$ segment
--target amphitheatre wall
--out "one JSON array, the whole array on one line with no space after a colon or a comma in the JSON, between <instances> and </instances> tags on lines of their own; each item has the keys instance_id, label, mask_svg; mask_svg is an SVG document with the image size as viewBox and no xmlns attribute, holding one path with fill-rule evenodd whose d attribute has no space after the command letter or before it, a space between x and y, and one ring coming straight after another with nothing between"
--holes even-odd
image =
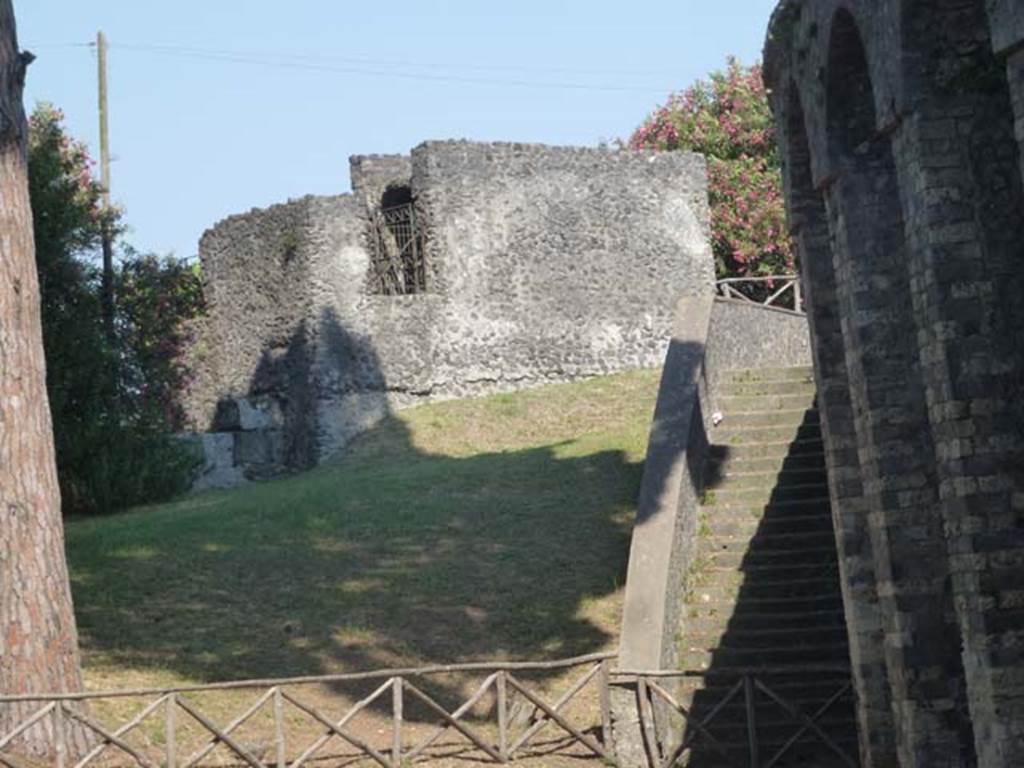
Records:
<instances>
[{"instance_id":1,"label":"amphitheatre wall","mask_svg":"<svg viewBox=\"0 0 1024 768\"><path fill-rule=\"evenodd\" d=\"M1020 520L1024 502L1024 411L1021 396L1024 371L1024 274L1021 269L1024 217L1020 143L1024 141L1024 6L1014 0L894 0L859 4L840 0L784 0L776 11L769 31L765 70L781 146L790 223L804 274L853 668L860 712L862 760L869 766L1007 766L1024 764L1024 658L1019 604L1024 542Z\"/></svg>"}]
</instances>

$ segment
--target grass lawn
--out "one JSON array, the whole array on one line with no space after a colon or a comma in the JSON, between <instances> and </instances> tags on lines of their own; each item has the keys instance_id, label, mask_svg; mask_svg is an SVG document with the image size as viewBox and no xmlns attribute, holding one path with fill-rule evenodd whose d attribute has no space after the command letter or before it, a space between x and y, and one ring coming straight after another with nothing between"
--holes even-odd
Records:
<instances>
[{"instance_id":1,"label":"grass lawn","mask_svg":"<svg viewBox=\"0 0 1024 768\"><path fill-rule=\"evenodd\" d=\"M210 492L116 516L70 521L66 529L67 547L88 687L92 688L199 683L240 678L293 676L432 662L563 657L615 648L631 525L658 380L657 371L645 371L513 394L430 405L398 413L358 440L344 457L303 475L226 492Z\"/></svg>"}]
</instances>

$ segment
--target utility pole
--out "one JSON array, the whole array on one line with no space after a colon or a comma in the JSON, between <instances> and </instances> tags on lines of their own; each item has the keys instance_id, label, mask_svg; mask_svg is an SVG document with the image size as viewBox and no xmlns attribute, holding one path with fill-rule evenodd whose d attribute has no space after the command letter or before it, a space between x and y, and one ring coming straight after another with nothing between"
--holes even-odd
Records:
<instances>
[{"instance_id":1,"label":"utility pole","mask_svg":"<svg viewBox=\"0 0 1024 768\"><path fill-rule=\"evenodd\" d=\"M102 272L102 311L105 332L109 342L113 345L115 341L114 312L115 300L114 291L113 239L110 194L110 166L107 77L107 40L103 32L99 30L96 41L98 68L98 95L100 139L100 157L102 193L102 207L101 236L103 267Z\"/></svg>"}]
</instances>

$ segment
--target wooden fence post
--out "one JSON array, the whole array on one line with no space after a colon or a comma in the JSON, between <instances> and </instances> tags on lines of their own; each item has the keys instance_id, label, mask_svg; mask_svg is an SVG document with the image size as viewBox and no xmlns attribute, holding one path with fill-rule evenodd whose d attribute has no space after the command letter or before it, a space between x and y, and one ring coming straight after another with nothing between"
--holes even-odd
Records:
<instances>
[{"instance_id":1,"label":"wooden fence post","mask_svg":"<svg viewBox=\"0 0 1024 768\"><path fill-rule=\"evenodd\" d=\"M395 676L392 680L393 716L393 734L392 753L391 757L394 768L401 768L402 752L403 697L403 678Z\"/></svg>"},{"instance_id":2,"label":"wooden fence post","mask_svg":"<svg viewBox=\"0 0 1024 768\"><path fill-rule=\"evenodd\" d=\"M276 763L277 768L285 768L286 764L285 756L286 754L286 748L284 732L283 711L283 700L280 687L275 687L273 697L273 710L275 730L275 741Z\"/></svg>"},{"instance_id":3,"label":"wooden fence post","mask_svg":"<svg viewBox=\"0 0 1024 768\"><path fill-rule=\"evenodd\" d=\"M67 757L67 744L65 732L64 715L64 705L63 701L58 701L53 711L52 716L53 732L54 736L56 759L56 768L65 768Z\"/></svg>"},{"instance_id":4,"label":"wooden fence post","mask_svg":"<svg viewBox=\"0 0 1024 768\"><path fill-rule=\"evenodd\" d=\"M648 754L651 766L660 766L664 757L661 751L653 708L651 703L650 694L647 678L643 676L638 676L637 681L638 712L641 735Z\"/></svg>"},{"instance_id":5,"label":"wooden fence post","mask_svg":"<svg viewBox=\"0 0 1024 768\"><path fill-rule=\"evenodd\" d=\"M600 673L598 683L600 687L599 693L600 701L602 736L602 741L606 749L610 752L614 752L613 735L611 716L611 667L610 660L605 659L600 662Z\"/></svg>"},{"instance_id":6,"label":"wooden fence post","mask_svg":"<svg viewBox=\"0 0 1024 768\"><path fill-rule=\"evenodd\" d=\"M759 754L756 723L756 718L753 681L750 675L744 675L744 691L746 711L750 764L751 768L759 768Z\"/></svg>"},{"instance_id":7,"label":"wooden fence post","mask_svg":"<svg viewBox=\"0 0 1024 768\"><path fill-rule=\"evenodd\" d=\"M165 707L165 761L167 768L177 768L176 729L176 714L177 694L171 694L166 698Z\"/></svg>"},{"instance_id":8,"label":"wooden fence post","mask_svg":"<svg viewBox=\"0 0 1024 768\"><path fill-rule=\"evenodd\" d=\"M509 760L508 740L509 742L508 725L507 683L506 676L506 671L500 670L497 675L496 680L497 702L497 712L499 736L499 752L503 763Z\"/></svg>"}]
</instances>

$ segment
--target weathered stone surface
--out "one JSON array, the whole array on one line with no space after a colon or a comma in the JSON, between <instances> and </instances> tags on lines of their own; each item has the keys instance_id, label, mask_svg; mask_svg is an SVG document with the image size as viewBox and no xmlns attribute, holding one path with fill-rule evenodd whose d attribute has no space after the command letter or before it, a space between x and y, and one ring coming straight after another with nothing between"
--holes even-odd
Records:
<instances>
[{"instance_id":1,"label":"weathered stone surface","mask_svg":"<svg viewBox=\"0 0 1024 768\"><path fill-rule=\"evenodd\" d=\"M769 32L765 64L784 160L787 203L805 274L851 647L861 711L861 750L867 766L1007 766L1024 764L1024 688L1015 682L1024 671L1023 620L1010 607L1020 567L998 567L1024 550L1024 537L1013 501L1024 485L1024 299L1023 271L1024 209L1020 143L1024 138L1024 5L1004 0L907 0L852 4L835 0L788 0L779 4Z\"/></svg>"},{"instance_id":2,"label":"weathered stone surface","mask_svg":"<svg viewBox=\"0 0 1024 768\"><path fill-rule=\"evenodd\" d=\"M711 411L718 410L716 403L719 386L723 376L731 371L753 368L791 367L811 364L811 354L807 317L803 314L751 304L740 300L717 298L714 303L706 349L705 371L708 382Z\"/></svg>"},{"instance_id":3,"label":"weathered stone surface","mask_svg":"<svg viewBox=\"0 0 1024 768\"><path fill-rule=\"evenodd\" d=\"M244 473L235 463L234 444L234 436L229 433L204 433L193 438L198 444L198 448L204 458L204 463L197 475L194 488L198 490L233 487L244 481Z\"/></svg>"},{"instance_id":4,"label":"weathered stone surface","mask_svg":"<svg viewBox=\"0 0 1024 768\"><path fill-rule=\"evenodd\" d=\"M225 220L205 234L199 247L210 312L194 352L200 371L189 410L198 428L251 432L282 428L281 470L307 467L336 451L391 410L431 400L477 395L660 365L669 340L674 303L682 295L709 295L713 279L704 159L698 156L455 141L422 143L409 157L373 156L352 158L353 195L302 199ZM410 295L378 295L369 290L368 224L371 210L402 189L415 201L418 220L426 236L427 292Z\"/></svg>"}]
</instances>

